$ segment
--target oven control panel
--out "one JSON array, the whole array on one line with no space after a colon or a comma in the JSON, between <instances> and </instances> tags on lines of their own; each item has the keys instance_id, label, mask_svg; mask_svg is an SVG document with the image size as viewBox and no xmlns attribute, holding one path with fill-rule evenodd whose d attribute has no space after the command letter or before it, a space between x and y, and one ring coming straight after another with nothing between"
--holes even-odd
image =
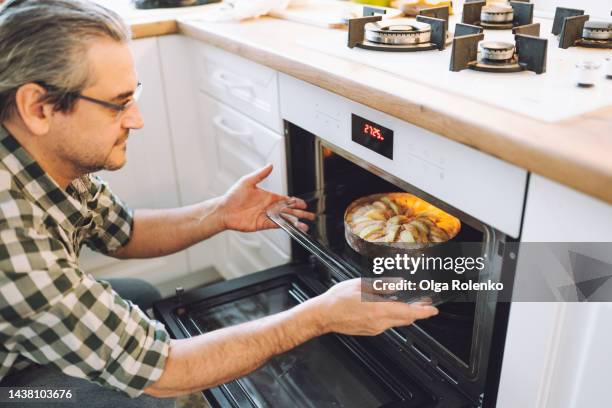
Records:
<instances>
[{"instance_id":1,"label":"oven control panel","mask_svg":"<svg viewBox=\"0 0 612 408\"><path fill-rule=\"evenodd\" d=\"M280 104L282 118L312 133L329 143L451 206L515 238L519 236L527 179L527 171L487 154L341 96L286 75L279 73Z\"/></svg>"}]
</instances>

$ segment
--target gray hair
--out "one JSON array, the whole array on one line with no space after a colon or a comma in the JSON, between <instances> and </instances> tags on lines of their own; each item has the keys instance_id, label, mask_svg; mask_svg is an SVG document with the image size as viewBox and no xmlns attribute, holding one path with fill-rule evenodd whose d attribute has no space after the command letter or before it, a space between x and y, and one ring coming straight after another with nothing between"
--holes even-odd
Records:
<instances>
[{"instance_id":1,"label":"gray hair","mask_svg":"<svg viewBox=\"0 0 612 408\"><path fill-rule=\"evenodd\" d=\"M69 112L74 106L77 96L91 81L89 68L85 62L89 41L95 38L107 38L124 43L129 42L131 35L130 30L116 13L90 1L82 0L10 0L0 7L0 122L9 118L15 110L15 98L17 90L23 85L29 83L36 83L44 87L47 91L43 101L54 104L54 110Z\"/></svg>"}]
</instances>

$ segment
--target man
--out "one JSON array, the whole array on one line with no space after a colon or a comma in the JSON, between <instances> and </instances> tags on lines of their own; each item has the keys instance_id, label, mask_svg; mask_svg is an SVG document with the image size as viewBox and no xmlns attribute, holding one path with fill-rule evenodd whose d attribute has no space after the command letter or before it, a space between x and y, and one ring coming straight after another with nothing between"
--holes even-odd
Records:
<instances>
[{"instance_id":1,"label":"man","mask_svg":"<svg viewBox=\"0 0 612 408\"><path fill-rule=\"evenodd\" d=\"M119 258L143 258L172 254L226 229L253 231L274 227L264 210L278 200L292 200L296 218L312 218L301 201L258 189L257 185L272 171L271 165L243 178L222 197L187 207L168 210L138 210L132 213L93 172L103 169L116 170L123 167L129 131L144 126L136 101L140 88L129 46L129 31L117 15L97 5L79 0L9 0L0 10L0 284L0 385L74 389L80 406L163 406L172 400L163 399L208 388L249 373L273 356L329 331L353 335L375 335L392 326L405 325L438 313L434 307L423 304L410 305L390 302L362 302L358 279L340 283L324 294L282 313L185 340L171 340L161 324L147 317L138 306L121 298L107 282L98 282L79 267L78 256L82 244Z\"/></svg>"}]
</instances>

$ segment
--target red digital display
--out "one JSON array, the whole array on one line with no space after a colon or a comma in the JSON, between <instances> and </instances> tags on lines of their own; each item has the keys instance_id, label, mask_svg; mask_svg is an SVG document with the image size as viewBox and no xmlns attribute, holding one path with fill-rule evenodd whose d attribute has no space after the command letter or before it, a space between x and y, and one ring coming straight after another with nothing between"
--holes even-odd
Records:
<instances>
[{"instance_id":1,"label":"red digital display","mask_svg":"<svg viewBox=\"0 0 612 408\"><path fill-rule=\"evenodd\" d=\"M393 144L394 132L390 129L354 114L352 114L351 137L353 141L367 148L392 160L393 158Z\"/></svg>"},{"instance_id":2,"label":"red digital display","mask_svg":"<svg viewBox=\"0 0 612 408\"><path fill-rule=\"evenodd\" d=\"M370 136L377 140L384 141L385 139L380 128L375 127L368 123L365 123L364 126L363 133Z\"/></svg>"}]
</instances>

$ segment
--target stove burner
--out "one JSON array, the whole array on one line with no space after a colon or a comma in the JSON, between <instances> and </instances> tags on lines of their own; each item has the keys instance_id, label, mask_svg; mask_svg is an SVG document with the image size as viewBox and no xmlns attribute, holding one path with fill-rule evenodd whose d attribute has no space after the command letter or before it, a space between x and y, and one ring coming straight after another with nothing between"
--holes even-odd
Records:
<instances>
[{"instance_id":1,"label":"stove burner","mask_svg":"<svg viewBox=\"0 0 612 408\"><path fill-rule=\"evenodd\" d=\"M423 23L408 19L393 19L367 23L364 27L366 40L381 44L404 45L412 45L416 44L429 43L431 38L431 27L428 23Z\"/></svg>"},{"instance_id":2,"label":"stove burner","mask_svg":"<svg viewBox=\"0 0 612 408\"><path fill-rule=\"evenodd\" d=\"M582 34L583 38L587 39L596 40L608 40L612 39L612 23L608 22L590 21L586 21L584 25Z\"/></svg>"},{"instance_id":3,"label":"stove burner","mask_svg":"<svg viewBox=\"0 0 612 408\"><path fill-rule=\"evenodd\" d=\"M513 8L509 5L499 4L501 5L497 5L483 6L481 10L480 18L481 22L488 23L508 23L513 21Z\"/></svg>"},{"instance_id":4,"label":"stove burner","mask_svg":"<svg viewBox=\"0 0 612 408\"><path fill-rule=\"evenodd\" d=\"M552 33L559 36L559 47L565 49L574 46L579 46L591 48L597 48L612 49L612 23L607 22L589 21L589 16L584 14L583 10L563 8L558 6L555 13Z\"/></svg>"},{"instance_id":5,"label":"stove burner","mask_svg":"<svg viewBox=\"0 0 612 408\"><path fill-rule=\"evenodd\" d=\"M448 18L448 7L421 10L425 15L419 15L416 19L390 19L382 21L382 17L378 15L366 16L349 20L348 43L349 48L359 47L370 50L403 52L433 50L435 49L442 50L451 42L451 36L448 32L448 19L432 17L436 15Z\"/></svg>"},{"instance_id":6,"label":"stove burner","mask_svg":"<svg viewBox=\"0 0 612 408\"><path fill-rule=\"evenodd\" d=\"M515 49L514 44L505 42L489 41L481 41L478 45L480 56L482 60L497 61L506 61L511 60L514 55Z\"/></svg>"},{"instance_id":7,"label":"stove burner","mask_svg":"<svg viewBox=\"0 0 612 408\"><path fill-rule=\"evenodd\" d=\"M501 73L516 72L527 70L540 74L546 72L547 40L536 37L532 35L520 34L515 35L516 43L492 41L483 41L484 33L472 33L454 37L450 67L450 71L460 71L467 68L478 71Z\"/></svg>"},{"instance_id":8,"label":"stove burner","mask_svg":"<svg viewBox=\"0 0 612 408\"><path fill-rule=\"evenodd\" d=\"M534 5L527 0L515 0L505 4L498 4L486 5L486 0L477 0L475 1L466 1L463 6L462 23L472 25L480 26L486 29L511 29L515 27L533 23L533 11Z\"/></svg>"}]
</instances>

